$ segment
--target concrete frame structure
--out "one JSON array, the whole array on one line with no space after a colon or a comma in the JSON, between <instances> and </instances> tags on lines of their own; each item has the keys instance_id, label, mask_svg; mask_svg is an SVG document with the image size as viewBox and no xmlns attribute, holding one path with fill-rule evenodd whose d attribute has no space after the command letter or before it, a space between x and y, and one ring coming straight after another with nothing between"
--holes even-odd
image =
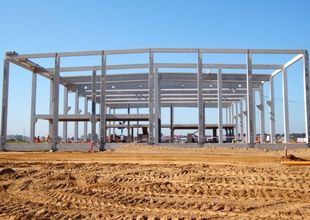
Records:
<instances>
[{"instance_id":1,"label":"concrete frame structure","mask_svg":"<svg viewBox=\"0 0 310 220\"><path fill-rule=\"evenodd\" d=\"M173 142L175 129L198 128L198 142L201 146L206 142L205 129L207 128L218 129L218 142L223 144L223 128L230 137L235 127L237 136L239 132L243 140L243 125L245 120L245 127L246 143L252 147L255 143L255 125L256 121L255 108L260 110L260 133L262 142L264 142L265 128L265 122L264 113L265 109L263 84L270 81L270 100L266 102L269 107L269 115L271 144L275 142L274 82L274 78L278 73L283 73L283 102L285 143L289 142L289 124L287 78L287 68L302 59L303 64L306 144L310 144L310 110L309 59L307 50L275 49L238 49L152 48L141 49L107 50L72 52L28 54L18 54L14 52L6 52L3 69L3 81L1 127L1 149L5 150L7 131L8 99L9 85L9 69L10 63L15 64L32 72L32 82L30 138L33 139L35 132L35 125L37 120L49 120L49 134L52 140L51 149L57 151L59 121L63 122L63 138L67 140L67 121L75 121L75 138L78 139L78 122L84 122L84 133L87 137L87 122L91 121L92 138L95 142L96 122L100 122L100 150L105 150L107 128L113 128L113 140L115 136L115 128L119 127L114 121L128 121L128 134L131 128L149 127L148 144L158 144L161 139L161 128L170 128L171 142ZM50 114L36 114L36 89L37 73L51 81ZM198 125L174 125L174 107L198 107ZM197 57L197 63L159 63L155 61L155 55L163 53L179 53L192 54ZM210 63L202 62L205 54L244 54L245 62L240 64ZM101 57L101 63L97 66L91 66L61 67L61 57L81 57L90 56ZM110 65L106 62L111 55L146 54L149 62L138 64L118 64ZM295 56L285 64L253 64L252 56L258 54L284 54ZM205 125L205 108L218 108L218 123L214 125ZM170 107L170 125L161 125L161 107ZM50 58L54 60L54 68L43 67L30 59ZM75 114L68 114L68 92L75 92ZM64 105L63 114L59 114L59 85L64 86ZM108 74L107 71L134 70L147 70L147 73ZM61 76L61 73L87 71L93 74L74 76ZM164 71L168 69L196 69L196 72L176 72ZM84 113L80 114L78 102L79 97L84 97ZM255 107L255 90L260 93L260 104ZM115 114L115 109L127 109L129 114ZM139 114L139 108L148 108L148 114ZM256 70L271 71L267 74L255 73ZM130 114L130 108L137 108L137 114ZM88 101L92 102L91 113L88 113ZM96 104L100 105L100 114L96 114ZM226 109L225 125L223 123L223 109ZM107 108L113 109L113 114L107 114ZM139 124L139 121L148 121L148 124ZM129 121L136 121L136 124L130 124ZM217 73L211 73L214 68ZM113 120L113 124L106 123ZM235 69L236 73L230 71Z\"/></svg>"}]
</instances>

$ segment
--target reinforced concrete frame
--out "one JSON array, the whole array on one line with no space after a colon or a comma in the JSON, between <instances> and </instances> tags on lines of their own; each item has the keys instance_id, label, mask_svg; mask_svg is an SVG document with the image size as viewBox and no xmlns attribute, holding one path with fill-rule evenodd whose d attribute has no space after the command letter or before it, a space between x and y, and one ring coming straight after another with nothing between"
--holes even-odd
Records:
<instances>
[{"instance_id":1,"label":"reinforced concrete frame","mask_svg":"<svg viewBox=\"0 0 310 220\"><path fill-rule=\"evenodd\" d=\"M297 49L239 49L177 48L146 48L141 49L107 50L71 52L26 54L19 54L15 52L6 52L3 67L2 105L1 124L1 150L5 150L7 135L7 126L10 64L14 64L32 72L30 139L33 140L35 136L35 127L37 120L49 120L49 134L51 138L51 149L55 151L59 142L58 123L63 121L63 139L67 140L68 121L75 121L74 138L78 140L78 122L84 122L84 141L87 140L87 122L91 122L91 140L96 142L96 122L100 123L100 134L99 138L100 150L105 150L107 130L113 128L113 140L115 140L115 128L123 126L115 124L115 121L127 121L128 137L134 135L133 128L148 127L148 144L158 144L161 140L161 128L170 128L170 141L174 142L174 129L198 129L198 144L203 145L206 141L205 128L212 128L215 135L218 128L218 136L217 140L220 145L224 142L223 129L225 129L225 135L231 137L234 129L236 135L250 146L254 146L256 137L256 106L259 111L259 124L260 142L265 143L265 114L264 83L270 83L269 90L270 100L265 102L269 107L270 143L275 143L275 132L274 77L278 74L282 74L284 144L289 142L289 116L287 74L287 68L300 60L303 62L303 79L306 145L310 144L310 114L309 59L307 50ZM50 80L50 103L49 114L36 114L37 74ZM179 125L174 123L174 107L198 107L198 125ZM156 54L173 53L191 54L197 57L197 63L167 63L155 62ZM108 57L123 54L146 54L148 58L148 63L120 64L108 64ZM100 57L101 63L97 66L61 66L61 59L67 57L78 57L92 56ZM292 59L283 64L259 64L253 63L253 55L263 55L272 54L295 55ZM208 61L208 54L241 54L245 56L245 62L232 64L203 62L203 58ZM218 123L214 125L205 124L205 108L218 108ZM170 123L166 125L161 123L161 110L164 106L170 108ZM44 58L54 58L54 67L43 67L32 60ZM69 114L68 92L75 92L75 114ZM64 87L64 101L63 114L59 114L59 89L60 85ZM123 71L144 70L145 73L110 74L106 71ZM86 75L67 76L61 75L67 72L82 72L90 72ZM82 114L79 108L79 97L83 97L84 103L84 110ZM115 109L127 109L129 114L115 114ZM139 114L139 108L148 108L148 114ZM255 91L259 92L259 105L255 104ZM174 71L175 69L198 70L193 72ZM130 114L130 108L137 108L137 114ZM88 101L91 101L91 113L88 112ZM96 115L96 107L98 103L100 112ZM256 73L257 70L265 70L266 73ZM223 110L225 110L225 125L223 121ZM147 121L149 124L139 124L140 121ZM129 122L134 120L136 124Z\"/></svg>"}]
</instances>

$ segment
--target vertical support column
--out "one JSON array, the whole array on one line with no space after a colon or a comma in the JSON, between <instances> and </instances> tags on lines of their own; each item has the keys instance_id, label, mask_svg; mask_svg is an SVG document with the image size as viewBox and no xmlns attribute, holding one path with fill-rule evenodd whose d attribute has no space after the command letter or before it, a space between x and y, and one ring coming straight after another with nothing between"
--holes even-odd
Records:
<instances>
[{"instance_id":1,"label":"vertical support column","mask_svg":"<svg viewBox=\"0 0 310 220\"><path fill-rule=\"evenodd\" d=\"M76 91L75 96L75 115L78 116L79 114L79 96L78 91ZM78 142L78 121L77 121L75 122L74 123L74 142Z\"/></svg>"},{"instance_id":2,"label":"vertical support column","mask_svg":"<svg viewBox=\"0 0 310 220\"><path fill-rule=\"evenodd\" d=\"M51 79L50 82L50 97L49 110L49 114L52 115L53 113L53 101L54 85L54 79ZM53 133L53 120L49 120L49 135L52 139Z\"/></svg>"},{"instance_id":3,"label":"vertical support column","mask_svg":"<svg viewBox=\"0 0 310 220\"><path fill-rule=\"evenodd\" d=\"M253 105L253 127L254 139L254 143L256 143L256 137L257 133L256 122L257 124L256 120L257 122L256 118L257 120L256 115L256 92L257 91L253 90L253 97L252 95L253 99L253 103L252 101Z\"/></svg>"},{"instance_id":4,"label":"vertical support column","mask_svg":"<svg viewBox=\"0 0 310 220\"><path fill-rule=\"evenodd\" d=\"M283 68L282 73L282 85L283 103L283 111L284 133L284 143L288 143L289 141L289 116L288 99L288 94L287 77L287 69L285 68Z\"/></svg>"},{"instance_id":5,"label":"vertical support column","mask_svg":"<svg viewBox=\"0 0 310 220\"><path fill-rule=\"evenodd\" d=\"M7 123L8 109L8 105L9 87L9 68L10 64L8 59L4 59L3 70L3 79L2 98L2 106L1 125L1 150L4 151L5 151L5 147L7 135Z\"/></svg>"},{"instance_id":6,"label":"vertical support column","mask_svg":"<svg viewBox=\"0 0 310 220\"><path fill-rule=\"evenodd\" d=\"M229 111L227 107L225 109L225 123L228 124L229 123L228 118L228 111ZM226 135L226 132L225 133Z\"/></svg>"},{"instance_id":7,"label":"vertical support column","mask_svg":"<svg viewBox=\"0 0 310 220\"><path fill-rule=\"evenodd\" d=\"M262 84L259 91L260 99L260 103L259 107L260 113L260 143L265 143L265 116L264 99L264 95L263 84Z\"/></svg>"},{"instance_id":8,"label":"vertical support column","mask_svg":"<svg viewBox=\"0 0 310 220\"><path fill-rule=\"evenodd\" d=\"M58 126L59 108L59 87L60 75L59 77L60 71L60 58L58 54L56 54L55 59L55 68L53 84L53 94L52 98L53 108L53 122L52 126L53 130L52 143L52 151L56 151L57 150L58 136Z\"/></svg>"},{"instance_id":9,"label":"vertical support column","mask_svg":"<svg viewBox=\"0 0 310 220\"><path fill-rule=\"evenodd\" d=\"M156 69L155 67L154 85L155 97L155 139L155 144L156 144L160 143L161 139L161 97L160 82L160 78L157 67Z\"/></svg>"},{"instance_id":10,"label":"vertical support column","mask_svg":"<svg viewBox=\"0 0 310 220\"><path fill-rule=\"evenodd\" d=\"M248 143L248 137L247 139L248 135L248 132L247 127L248 129L248 124L247 109L247 98L244 99L245 107L245 111L243 111L243 115L245 120L244 119L245 123L245 127L244 125L245 129L244 131L245 133L245 137L244 139L245 143Z\"/></svg>"},{"instance_id":11,"label":"vertical support column","mask_svg":"<svg viewBox=\"0 0 310 220\"><path fill-rule=\"evenodd\" d=\"M127 124L127 142L131 142L130 137L131 139L131 133L130 135L131 131L130 126L130 121L128 121ZM130 106L128 103L128 107L127 112L129 116L130 113Z\"/></svg>"},{"instance_id":12,"label":"vertical support column","mask_svg":"<svg viewBox=\"0 0 310 220\"><path fill-rule=\"evenodd\" d=\"M96 141L97 137L96 139L96 70L93 70L92 75L92 94L91 99L92 103L91 108L91 141Z\"/></svg>"},{"instance_id":13,"label":"vertical support column","mask_svg":"<svg viewBox=\"0 0 310 220\"><path fill-rule=\"evenodd\" d=\"M244 131L243 127L244 129L243 118L243 100L241 100L239 101L240 113L238 115L240 118L239 123L240 121L240 139L243 143L244 141Z\"/></svg>"},{"instance_id":14,"label":"vertical support column","mask_svg":"<svg viewBox=\"0 0 310 220\"><path fill-rule=\"evenodd\" d=\"M232 133L235 134L236 132L236 126L234 116L235 112L234 114L234 107L233 102L230 107L231 107L231 124L234 124L235 125Z\"/></svg>"},{"instance_id":15,"label":"vertical support column","mask_svg":"<svg viewBox=\"0 0 310 220\"><path fill-rule=\"evenodd\" d=\"M229 106L228 109L228 124L232 124L231 121L231 106Z\"/></svg>"},{"instance_id":16,"label":"vertical support column","mask_svg":"<svg viewBox=\"0 0 310 220\"><path fill-rule=\"evenodd\" d=\"M154 55L152 50L150 48L149 55L149 75L148 79L149 93L149 127L148 144L152 145L153 143L154 145Z\"/></svg>"},{"instance_id":17,"label":"vertical support column","mask_svg":"<svg viewBox=\"0 0 310 220\"><path fill-rule=\"evenodd\" d=\"M223 114L222 109L222 70L220 69L218 69L217 78L218 97L218 132L219 130L218 137L218 143L221 144L223 143L223 126L222 121L223 123L222 114Z\"/></svg>"},{"instance_id":18,"label":"vertical support column","mask_svg":"<svg viewBox=\"0 0 310 220\"><path fill-rule=\"evenodd\" d=\"M83 131L84 135L82 136L84 136L83 141L86 142L87 142L87 137L88 123L86 120L84 123L84 133ZM85 115L88 114L88 100L86 96L84 98L84 113Z\"/></svg>"},{"instance_id":19,"label":"vertical support column","mask_svg":"<svg viewBox=\"0 0 310 220\"><path fill-rule=\"evenodd\" d=\"M197 73L197 87L198 91L197 96L198 116L198 144L202 145L203 143L204 145L205 131L205 126L204 115L205 111L204 111L203 92L203 73L202 54L199 48L198 53Z\"/></svg>"},{"instance_id":20,"label":"vertical support column","mask_svg":"<svg viewBox=\"0 0 310 220\"><path fill-rule=\"evenodd\" d=\"M30 142L32 142L34 141L35 133L35 127L36 121L37 121L35 117L36 111L36 96L37 78L37 74L33 72L32 75L32 83L31 100L31 110L30 132Z\"/></svg>"},{"instance_id":21,"label":"vertical support column","mask_svg":"<svg viewBox=\"0 0 310 220\"><path fill-rule=\"evenodd\" d=\"M105 51L102 51L101 64L101 75L100 80L101 78L100 89L100 145L99 149L100 151L104 151L105 150L106 138L106 56Z\"/></svg>"},{"instance_id":22,"label":"vertical support column","mask_svg":"<svg viewBox=\"0 0 310 220\"><path fill-rule=\"evenodd\" d=\"M67 115L68 112L70 108L69 109L68 102L68 89L65 85L64 87L64 92L63 107L63 114L66 115ZM63 138L64 142L67 142L67 123L65 120L63 123Z\"/></svg>"},{"instance_id":23,"label":"vertical support column","mask_svg":"<svg viewBox=\"0 0 310 220\"><path fill-rule=\"evenodd\" d=\"M173 105L171 105L170 108L170 142L173 143L174 141L174 112Z\"/></svg>"},{"instance_id":24,"label":"vertical support column","mask_svg":"<svg viewBox=\"0 0 310 220\"><path fill-rule=\"evenodd\" d=\"M305 126L306 142L309 148L310 142L310 92L309 73L309 60L308 51L306 51L304 52L303 61L303 74L304 90L305 116Z\"/></svg>"},{"instance_id":25,"label":"vertical support column","mask_svg":"<svg viewBox=\"0 0 310 220\"><path fill-rule=\"evenodd\" d=\"M137 121L137 127L136 131L137 139L138 141L139 131L139 121ZM139 108L137 108L137 114L139 114Z\"/></svg>"},{"instance_id":26,"label":"vertical support column","mask_svg":"<svg viewBox=\"0 0 310 220\"><path fill-rule=\"evenodd\" d=\"M252 82L252 56L250 50L248 50L247 55L247 78L246 76L247 82L247 126L247 137L249 146L254 146L254 119L253 99Z\"/></svg>"},{"instance_id":27,"label":"vertical support column","mask_svg":"<svg viewBox=\"0 0 310 220\"><path fill-rule=\"evenodd\" d=\"M115 121L113 121L113 141L115 141ZM114 107L113 110L113 115L115 115L116 111L115 113L116 109Z\"/></svg>"},{"instance_id":28,"label":"vertical support column","mask_svg":"<svg viewBox=\"0 0 310 220\"><path fill-rule=\"evenodd\" d=\"M109 142L112 142L111 139L112 141L111 136L111 124L112 124L110 120L108 123L109 126L108 131ZM109 107L109 115L113 114L112 113L112 109L113 108Z\"/></svg>"},{"instance_id":29,"label":"vertical support column","mask_svg":"<svg viewBox=\"0 0 310 220\"><path fill-rule=\"evenodd\" d=\"M275 132L275 115L274 98L274 79L271 75L270 80L270 102L268 103L270 108L270 143L276 143Z\"/></svg>"},{"instance_id":30,"label":"vertical support column","mask_svg":"<svg viewBox=\"0 0 310 220\"><path fill-rule=\"evenodd\" d=\"M239 126L239 119L238 121L239 115L238 117L239 112L238 108L238 104L236 101L235 106L235 118L236 132L237 139L240 139L238 138L239 136L240 131Z\"/></svg>"}]
</instances>

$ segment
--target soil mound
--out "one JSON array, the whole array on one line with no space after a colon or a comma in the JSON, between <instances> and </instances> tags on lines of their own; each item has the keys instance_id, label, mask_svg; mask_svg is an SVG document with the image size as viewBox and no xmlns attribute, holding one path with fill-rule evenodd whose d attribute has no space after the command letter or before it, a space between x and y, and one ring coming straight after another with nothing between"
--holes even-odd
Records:
<instances>
[{"instance_id":1,"label":"soil mound","mask_svg":"<svg viewBox=\"0 0 310 220\"><path fill-rule=\"evenodd\" d=\"M13 174L16 172L16 171L11 168L4 168L6 169L2 169L0 172L0 175Z\"/></svg>"}]
</instances>

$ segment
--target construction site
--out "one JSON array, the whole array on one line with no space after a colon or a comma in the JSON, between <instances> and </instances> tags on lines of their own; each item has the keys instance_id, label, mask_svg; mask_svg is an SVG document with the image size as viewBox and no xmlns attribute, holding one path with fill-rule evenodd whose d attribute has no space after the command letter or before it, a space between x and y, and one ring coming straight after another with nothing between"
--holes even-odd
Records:
<instances>
[{"instance_id":1,"label":"construction site","mask_svg":"<svg viewBox=\"0 0 310 220\"><path fill-rule=\"evenodd\" d=\"M309 181L310 169L309 126L310 118L309 67L307 50L235 49L185 49L149 48L143 49L109 50L74 52L23 54L7 52L4 59L1 134L1 149L0 158L0 219L9 219L193 219L305 219L309 217L310 186ZM10 68L12 64L30 71L32 75L30 131L30 140L22 143L8 141L8 114L17 114L9 108L9 84ZM298 85L304 94L304 122L305 136L302 143L293 143L290 137L290 117L303 117L296 114L289 115L287 70L293 65L302 62L302 85ZM50 86L47 105L50 112L38 114L38 76L48 80ZM275 109L275 77L282 75L283 114L278 115ZM226 59L226 63L209 62L213 54L238 55L243 62L232 63L233 59ZM49 134L44 142L39 139L37 125L41 120L47 122ZM88 57L89 65L75 66L65 63L67 58ZM173 56L187 55L193 62L176 61L171 62L158 55ZM285 137L281 140L276 138L276 126L280 116ZM137 60L126 59L126 63L112 61L119 55L142 56ZM194 123L180 123L176 113L177 109L183 109L181 116ZM274 56L283 55L290 58L284 63L272 62ZM267 57L268 63L260 63L254 60L259 56ZM53 66L44 66L40 59L49 59ZM70 107L70 93L75 105ZM69 134L71 128L75 132L72 139ZM211 109L217 114L205 113ZM184 135L175 134L183 129ZM89 58L96 58L96 62L91 62ZM63 86L63 97L59 91ZM212 117L216 123L209 123ZM60 100L64 102L60 110ZM83 130L78 129L82 123Z\"/></svg>"}]
</instances>

